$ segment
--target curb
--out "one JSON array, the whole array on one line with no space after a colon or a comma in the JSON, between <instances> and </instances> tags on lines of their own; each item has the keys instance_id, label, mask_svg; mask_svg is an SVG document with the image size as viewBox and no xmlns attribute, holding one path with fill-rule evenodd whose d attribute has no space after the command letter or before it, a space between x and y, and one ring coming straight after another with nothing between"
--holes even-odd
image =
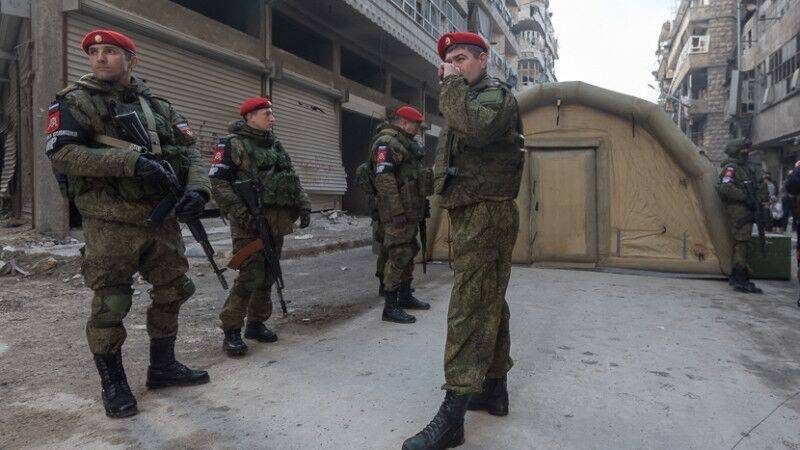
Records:
<instances>
[{"instance_id":1,"label":"curb","mask_svg":"<svg viewBox=\"0 0 800 450\"><path fill-rule=\"evenodd\" d=\"M346 240L329 243L323 245L294 249L287 249L282 252L281 259L290 259L314 256L318 255L322 253L339 251L369 246L372 244L372 237L352 240Z\"/></svg>"}]
</instances>

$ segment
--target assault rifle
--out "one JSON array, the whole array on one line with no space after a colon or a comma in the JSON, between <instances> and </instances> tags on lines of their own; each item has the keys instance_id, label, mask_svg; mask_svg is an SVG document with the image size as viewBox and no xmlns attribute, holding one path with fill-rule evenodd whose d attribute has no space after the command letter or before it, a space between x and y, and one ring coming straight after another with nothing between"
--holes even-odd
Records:
<instances>
[{"instance_id":1,"label":"assault rifle","mask_svg":"<svg viewBox=\"0 0 800 450\"><path fill-rule=\"evenodd\" d=\"M284 283L282 275L282 271L271 226L261 212L263 207L260 185L252 180L233 182L232 186L235 193L244 200L246 206L249 213L253 216L260 240L247 246L254 245L253 249L261 250L264 256L267 274L271 280L275 282L278 297L283 315L287 316L287 308L283 295Z\"/></svg>"},{"instance_id":2,"label":"assault rifle","mask_svg":"<svg viewBox=\"0 0 800 450\"><path fill-rule=\"evenodd\" d=\"M758 198L758 187L751 181L745 181L743 184L747 197L746 202L749 212L749 214L735 222L736 229L751 223L755 223L757 227L760 247L763 255L766 251L766 245L765 232L766 228L770 222L770 212L762 203Z\"/></svg>"},{"instance_id":3,"label":"assault rifle","mask_svg":"<svg viewBox=\"0 0 800 450\"><path fill-rule=\"evenodd\" d=\"M183 196L184 190L171 164L167 160L153 158L153 160L161 165L163 169L163 185L169 189L169 193L151 211L146 221L148 225L160 225L174 209L179 200ZM134 143L148 150L151 149L150 137L147 130L136 111L129 111L117 114L115 105L111 105L115 123L119 125L126 137ZM193 237L200 245L223 289L228 290L228 284L222 273L226 270L218 267L214 259L215 252L210 242L206 231L199 218L185 222Z\"/></svg>"}]
</instances>

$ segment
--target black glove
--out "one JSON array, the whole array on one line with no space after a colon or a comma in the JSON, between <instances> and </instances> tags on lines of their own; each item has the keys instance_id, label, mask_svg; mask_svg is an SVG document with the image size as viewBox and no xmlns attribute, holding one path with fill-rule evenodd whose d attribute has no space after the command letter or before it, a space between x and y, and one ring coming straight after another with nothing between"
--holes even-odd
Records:
<instances>
[{"instance_id":1,"label":"black glove","mask_svg":"<svg viewBox=\"0 0 800 450\"><path fill-rule=\"evenodd\" d=\"M143 181L146 185L153 186L164 186L166 177L166 173L164 169L157 161L145 156L139 156L136 162L134 176Z\"/></svg>"},{"instance_id":2,"label":"black glove","mask_svg":"<svg viewBox=\"0 0 800 450\"><path fill-rule=\"evenodd\" d=\"M300 214L300 228L302 229L306 228L310 225L311 217L310 218L311 211L306 209L303 209Z\"/></svg>"},{"instance_id":3,"label":"black glove","mask_svg":"<svg viewBox=\"0 0 800 450\"><path fill-rule=\"evenodd\" d=\"M206 198L205 194L199 191L186 191L183 196L175 208L176 215L179 221L183 222L187 222L199 219L203 212L208 199Z\"/></svg>"},{"instance_id":4,"label":"black glove","mask_svg":"<svg viewBox=\"0 0 800 450\"><path fill-rule=\"evenodd\" d=\"M393 225L397 227L403 227L407 225L407 219L404 214L400 214L400 215L395 216L392 221Z\"/></svg>"}]
</instances>

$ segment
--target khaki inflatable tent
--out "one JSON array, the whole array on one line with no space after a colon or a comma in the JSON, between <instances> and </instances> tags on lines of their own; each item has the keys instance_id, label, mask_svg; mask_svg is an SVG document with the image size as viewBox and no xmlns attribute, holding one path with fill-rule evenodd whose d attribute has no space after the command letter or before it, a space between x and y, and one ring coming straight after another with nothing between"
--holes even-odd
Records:
<instances>
[{"instance_id":1,"label":"khaki inflatable tent","mask_svg":"<svg viewBox=\"0 0 800 450\"><path fill-rule=\"evenodd\" d=\"M520 227L513 258L515 263L585 267L611 267L707 274L729 273L731 236L726 224L724 209L716 193L717 169L656 104L579 82L541 84L518 95L525 139L525 165L523 179L517 201L520 211ZM449 258L447 212L436 206L436 197L429 227L428 256L436 261Z\"/></svg>"}]
</instances>

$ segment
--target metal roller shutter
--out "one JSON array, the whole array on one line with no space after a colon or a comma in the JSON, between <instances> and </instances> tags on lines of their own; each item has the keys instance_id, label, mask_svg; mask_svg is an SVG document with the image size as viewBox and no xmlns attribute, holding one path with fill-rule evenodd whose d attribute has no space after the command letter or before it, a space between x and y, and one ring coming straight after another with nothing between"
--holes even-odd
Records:
<instances>
[{"instance_id":1,"label":"metal roller shutter","mask_svg":"<svg viewBox=\"0 0 800 450\"><path fill-rule=\"evenodd\" d=\"M83 36L93 28L109 28L119 30L132 38L136 44L140 60L134 71L136 75L144 79L155 95L165 98L188 120L198 138L198 148L205 154L210 156L212 146L218 138L227 134L228 123L238 118L238 109L242 99L261 95L261 74L237 68L179 48L137 33L131 32L87 16L69 15L67 19L67 81L74 81L91 71L87 58L79 46Z\"/></svg>"},{"instance_id":2,"label":"metal roller shutter","mask_svg":"<svg viewBox=\"0 0 800 450\"><path fill-rule=\"evenodd\" d=\"M284 80L277 80L273 83L272 98L276 118L275 133L292 159L293 164L307 192L326 195L343 195L347 186L346 177L341 158L339 131L339 118L332 98Z\"/></svg>"}]
</instances>

